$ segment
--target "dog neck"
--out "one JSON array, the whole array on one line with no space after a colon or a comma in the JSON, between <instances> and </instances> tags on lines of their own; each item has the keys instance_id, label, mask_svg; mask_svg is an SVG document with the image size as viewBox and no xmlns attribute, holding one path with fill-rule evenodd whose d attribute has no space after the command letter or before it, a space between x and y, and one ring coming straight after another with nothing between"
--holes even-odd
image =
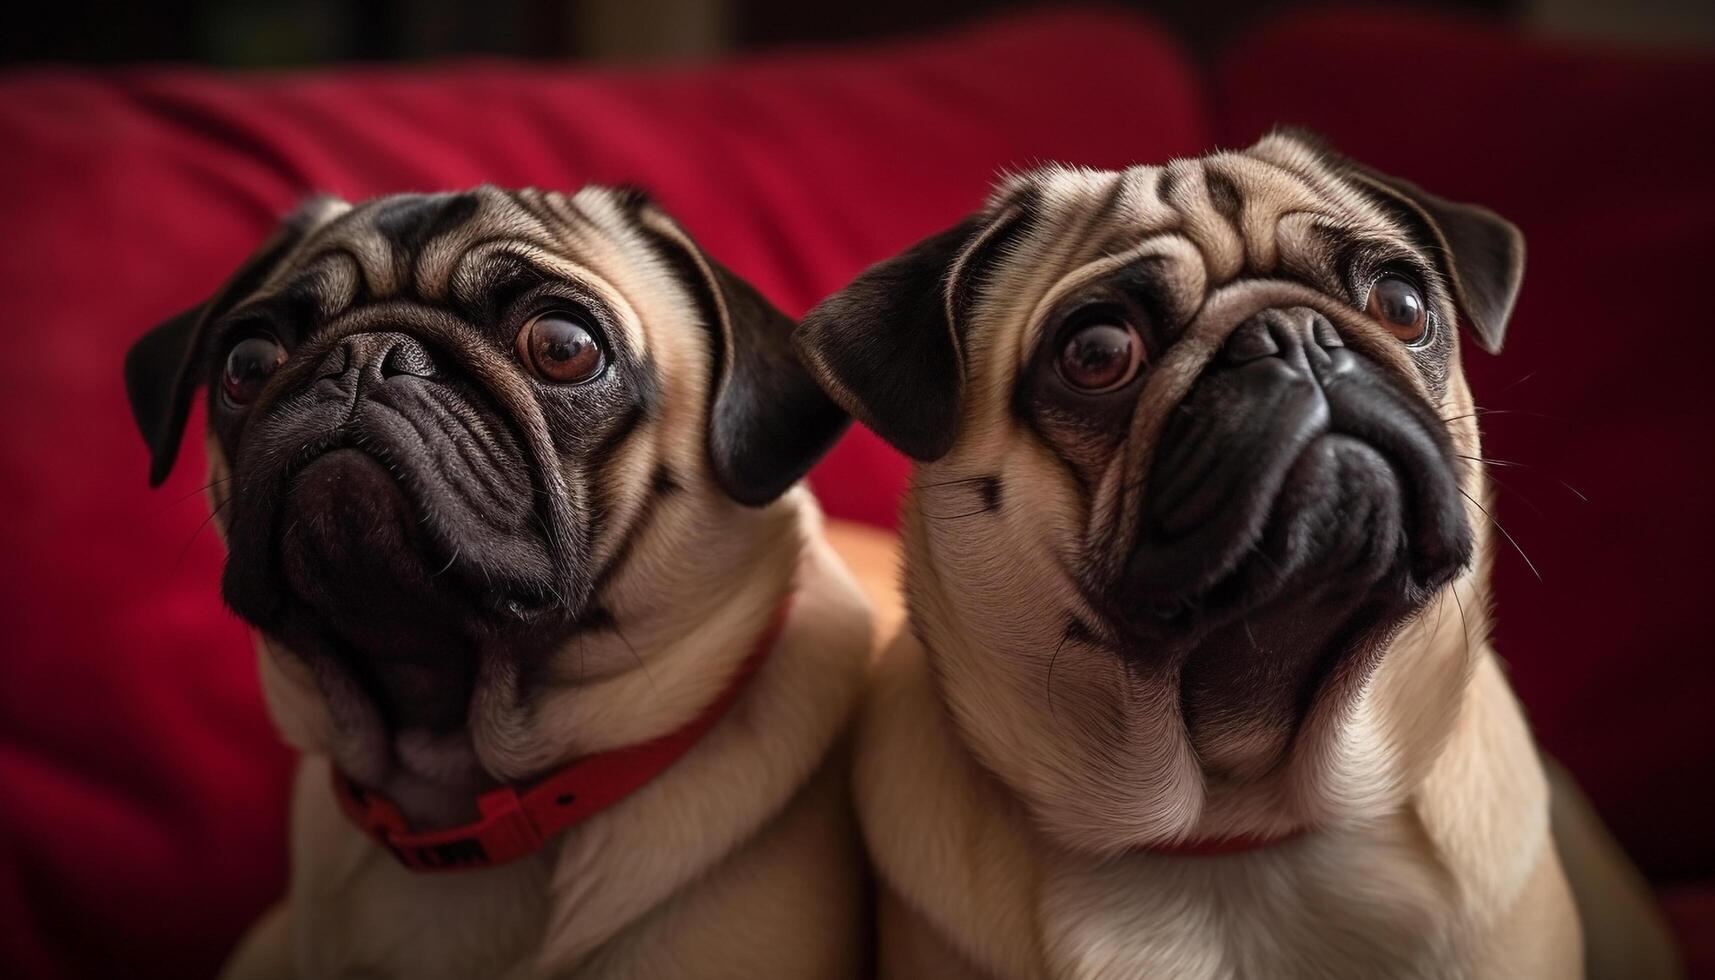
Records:
<instances>
[{"instance_id":1,"label":"dog neck","mask_svg":"<svg viewBox=\"0 0 1715 980\"><path fill-rule=\"evenodd\" d=\"M648 741L685 726L717 698L790 587L814 512L801 490L763 509L731 508L731 517L703 529L661 528L654 533L691 539L680 551L696 560L636 554L599 595L599 616L539 658L533 671L510 656L483 660L465 727L433 738L389 739L366 700L339 687L343 679L315 669L314 663L258 637L259 666L271 710L288 741L304 752L327 755L348 776L394 801L412 827L425 830L473 821L476 796L499 785L529 782L570 760Z\"/></svg>"},{"instance_id":2,"label":"dog neck","mask_svg":"<svg viewBox=\"0 0 1715 980\"><path fill-rule=\"evenodd\" d=\"M395 804L336 771L333 775L333 790L348 818L409 868L420 871L463 870L509 863L535 853L565 830L604 811L661 775L695 746L722 720L776 646L792 604L791 591L780 601L768 625L718 697L684 726L645 742L577 759L525 787L507 785L484 793L475 800L481 818L461 827L422 833L409 825Z\"/></svg>"},{"instance_id":3,"label":"dog neck","mask_svg":"<svg viewBox=\"0 0 1715 980\"><path fill-rule=\"evenodd\" d=\"M1186 733L1177 687L1139 674L1087 638L1066 635L1063 610L1009 598L1009 590L982 578L988 564L937 559L954 552L931 539L935 529L908 504L905 525L911 626L927 650L939 695L971 755L1023 803L1037 825L1064 846L1107 854L1154 850L1188 841L1277 840L1314 828L1374 818L1398 809L1423 778L1462 713L1474 664L1487 655L1488 567L1481 560L1375 649L1359 655L1327 682L1333 686L1301 720L1284 759L1265 773L1243 779L1222 778L1208 771ZM1039 588L1035 596L1063 595L1063 590Z\"/></svg>"}]
</instances>

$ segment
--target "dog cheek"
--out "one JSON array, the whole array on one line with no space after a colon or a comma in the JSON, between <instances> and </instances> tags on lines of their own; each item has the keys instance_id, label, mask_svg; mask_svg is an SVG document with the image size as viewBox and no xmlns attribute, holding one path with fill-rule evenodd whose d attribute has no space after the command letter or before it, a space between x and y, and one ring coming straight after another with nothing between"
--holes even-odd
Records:
<instances>
[{"instance_id":1,"label":"dog cheek","mask_svg":"<svg viewBox=\"0 0 1715 980\"><path fill-rule=\"evenodd\" d=\"M305 660L279 649L279 645L259 632L253 632L258 674L264 699L272 718L284 741L301 752L323 752L337 735L327 704Z\"/></svg>"}]
</instances>

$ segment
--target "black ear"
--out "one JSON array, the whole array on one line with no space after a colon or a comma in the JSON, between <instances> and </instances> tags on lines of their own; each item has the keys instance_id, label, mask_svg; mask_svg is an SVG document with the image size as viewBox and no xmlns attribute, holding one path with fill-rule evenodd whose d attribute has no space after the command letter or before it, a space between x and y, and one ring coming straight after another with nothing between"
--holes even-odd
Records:
<instances>
[{"instance_id":1,"label":"black ear","mask_svg":"<svg viewBox=\"0 0 1715 980\"><path fill-rule=\"evenodd\" d=\"M150 486L158 486L169 475L176 458L193 398L203 379L200 366L203 353L201 344L207 325L256 290L278 264L325 215L337 201L331 198L315 198L296 209L269 238L210 298L151 329L128 350L124 364L124 379L134 418L151 453Z\"/></svg>"},{"instance_id":2,"label":"black ear","mask_svg":"<svg viewBox=\"0 0 1715 980\"><path fill-rule=\"evenodd\" d=\"M641 224L696 297L711 335L715 371L708 417L707 448L714 475L727 495L746 506L762 506L776 499L807 473L850 423L849 417L829 399L805 369L790 344L794 324L751 285L708 256L676 222L635 191L629 196Z\"/></svg>"},{"instance_id":3,"label":"black ear","mask_svg":"<svg viewBox=\"0 0 1715 980\"><path fill-rule=\"evenodd\" d=\"M1479 206L1452 202L1429 193L1411 183L1360 167L1353 167L1353 178L1383 199L1404 209L1420 226L1442 257L1443 267L1468 326L1486 351L1497 354L1502 347L1506 328L1521 286L1525 259L1525 239L1518 228L1494 212Z\"/></svg>"},{"instance_id":4,"label":"black ear","mask_svg":"<svg viewBox=\"0 0 1715 980\"><path fill-rule=\"evenodd\" d=\"M1001 245L1020 230L1029 209L1025 195L1016 195L1008 202L975 215L864 271L852 282L808 312L794 337L794 344L819 381L846 409L897 449L920 461L931 461L945 455L956 441L965 385L963 314L970 301L973 283Z\"/></svg>"}]
</instances>

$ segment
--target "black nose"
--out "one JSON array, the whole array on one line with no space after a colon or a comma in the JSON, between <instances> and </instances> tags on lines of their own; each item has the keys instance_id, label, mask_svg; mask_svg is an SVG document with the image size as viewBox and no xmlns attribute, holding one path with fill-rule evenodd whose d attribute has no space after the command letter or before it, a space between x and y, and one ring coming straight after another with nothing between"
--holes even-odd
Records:
<instances>
[{"instance_id":1,"label":"black nose","mask_svg":"<svg viewBox=\"0 0 1715 980\"><path fill-rule=\"evenodd\" d=\"M1334 354L1344 345L1332 324L1320 313L1307 307L1268 309L1253 315L1238 327L1225 342L1221 357L1229 364L1240 365L1268 358L1278 358L1287 365L1324 383L1328 382L1339 369L1342 358Z\"/></svg>"},{"instance_id":2,"label":"black nose","mask_svg":"<svg viewBox=\"0 0 1715 980\"><path fill-rule=\"evenodd\" d=\"M437 364L429 351L413 337L399 332L370 332L346 337L326 355L318 375L322 379L332 380L344 387L354 386L360 382L375 383L398 377L433 378L438 376Z\"/></svg>"}]
</instances>

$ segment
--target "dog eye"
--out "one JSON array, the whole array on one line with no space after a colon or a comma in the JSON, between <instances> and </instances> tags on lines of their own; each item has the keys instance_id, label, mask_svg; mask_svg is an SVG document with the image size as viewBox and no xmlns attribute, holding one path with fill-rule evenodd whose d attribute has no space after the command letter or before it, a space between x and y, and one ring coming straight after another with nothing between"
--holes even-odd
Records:
<instances>
[{"instance_id":1,"label":"dog eye","mask_svg":"<svg viewBox=\"0 0 1715 980\"><path fill-rule=\"evenodd\" d=\"M270 335L254 335L239 341L230 350L226 359L222 380L222 388L226 396L232 403L240 405L249 403L257 396L268 379L288 358L283 346Z\"/></svg>"},{"instance_id":2,"label":"dog eye","mask_svg":"<svg viewBox=\"0 0 1715 980\"><path fill-rule=\"evenodd\" d=\"M1061 376L1072 386L1087 392L1104 392L1122 387L1136 377L1142 362L1143 343L1135 328L1122 321L1114 322L1098 321L1079 327L1067 337L1060 352L1058 365Z\"/></svg>"},{"instance_id":3,"label":"dog eye","mask_svg":"<svg viewBox=\"0 0 1715 980\"><path fill-rule=\"evenodd\" d=\"M1399 339L1408 343L1421 339L1427 326L1427 307L1421 292L1414 284L1401 276L1388 274L1379 278L1371 288L1366 312L1385 326Z\"/></svg>"},{"instance_id":4,"label":"dog eye","mask_svg":"<svg viewBox=\"0 0 1715 980\"><path fill-rule=\"evenodd\" d=\"M563 384L571 384L588 380L599 374L604 365L604 355L591 324L581 316L563 311L549 311L530 318L520 332L517 343L520 357L535 374L546 381Z\"/></svg>"}]
</instances>

